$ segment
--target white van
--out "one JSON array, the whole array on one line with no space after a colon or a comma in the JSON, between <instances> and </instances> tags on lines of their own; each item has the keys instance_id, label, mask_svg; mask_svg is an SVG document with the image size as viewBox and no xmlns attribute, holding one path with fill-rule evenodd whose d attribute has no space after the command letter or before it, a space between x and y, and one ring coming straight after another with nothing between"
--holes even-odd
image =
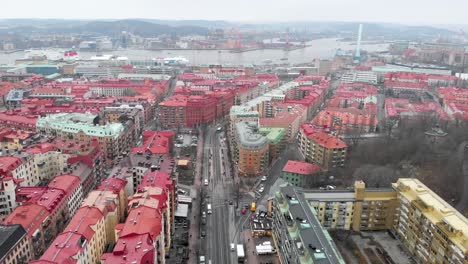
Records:
<instances>
[{"instance_id":1,"label":"white van","mask_svg":"<svg viewBox=\"0 0 468 264\"><path fill-rule=\"evenodd\" d=\"M231 251L235 251L236 247L234 243L231 243L230 246Z\"/></svg>"},{"instance_id":2,"label":"white van","mask_svg":"<svg viewBox=\"0 0 468 264\"><path fill-rule=\"evenodd\" d=\"M207 204L207 213L210 214L212 213L211 204Z\"/></svg>"}]
</instances>

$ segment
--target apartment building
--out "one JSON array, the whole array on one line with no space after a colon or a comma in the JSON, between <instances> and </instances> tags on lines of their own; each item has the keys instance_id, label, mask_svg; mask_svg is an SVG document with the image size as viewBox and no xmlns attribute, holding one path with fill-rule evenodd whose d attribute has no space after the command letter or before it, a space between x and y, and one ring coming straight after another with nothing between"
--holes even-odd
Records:
<instances>
[{"instance_id":1,"label":"apartment building","mask_svg":"<svg viewBox=\"0 0 468 264\"><path fill-rule=\"evenodd\" d=\"M58 174L63 167L66 160L67 156L48 148L40 152L36 152L37 148L34 147L22 152L9 153L16 156L0 156L0 220L3 220L17 205L15 197L16 188L20 186L36 186L40 181L49 179ZM46 166L46 161L49 162Z\"/></svg>"},{"instance_id":2,"label":"apartment building","mask_svg":"<svg viewBox=\"0 0 468 264\"><path fill-rule=\"evenodd\" d=\"M159 103L160 115L160 121L164 127L172 128L183 127L191 127L211 123L220 118L222 118L228 114L230 109L233 104L234 94L228 91L214 91L198 94L200 95L178 93L163 102Z\"/></svg>"},{"instance_id":3,"label":"apartment building","mask_svg":"<svg viewBox=\"0 0 468 264\"><path fill-rule=\"evenodd\" d=\"M95 190L90 192L86 198L82 201L82 207L96 208L103 214L104 220L105 232L106 232L105 236L107 243L115 243L116 239L115 235L114 228L123 218L124 212L121 212L120 199L117 194L112 191L102 190Z\"/></svg>"},{"instance_id":4,"label":"apartment building","mask_svg":"<svg viewBox=\"0 0 468 264\"><path fill-rule=\"evenodd\" d=\"M33 252L31 243L26 236L26 232L21 225L0 225L0 264L20 264L29 262L33 257L32 252Z\"/></svg>"},{"instance_id":5,"label":"apartment building","mask_svg":"<svg viewBox=\"0 0 468 264\"><path fill-rule=\"evenodd\" d=\"M361 109L354 107L341 108L335 107L327 107L327 108L319 112L314 118L311 123L319 127L330 128L342 135L358 135L368 133L373 133L377 131L378 123L377 113L374 106L371 110L367 109Z\"/></svg>"},{"instance_id":6,"label":"apartment building","mask_svg":"<svg viewBox=\"0 0 468 264\"><path fill-rule=\"evenodd\" d=\"M346 264L338 249L330 236L327 230L323 228L316 216L317 214L314 208L308 203L303 194L299 192L292 186L281 187L280 191L275 194L273 212L273 235L275 246L278 250L279 256L281 263L313 263L336 264Z\"/></svg>"},{"instance_id":7,"label":"apartment building","mask_svg":"<svg viewBox=\"0 0 468 264\"><path fill-rule=\"evenodd\" d=\"M446 112L440 105L439 103L430 101L418 103L419 102L413 102L408 99L400 98L385 98L385 110L386 118L390 120L397 120L404 121L424 118L428 118L435 117L442 120L450 120L451 118L448 113L451 113L448 111Z\"/></svg>"},{"instance_id":8,"label":"apartment building","mask_svg":"<svg viewBox=\"0 0 468 264\"><path fill-rule=\"evenodd\" d=\"M4 128L0 129L0 148L13 151L18 150L22 150L26 142L34 136L33 132L29 132L21 130L15 130L8 128Z\"/></svg>"},{"instance_id":9,"label":"apartment building","mask_svg":"<svg viewBox=\"0 0 468 264\"><path fill-rule=\"evenodd\" d=\"M164 232L164 239L165 249L166 255L168 255L172 242L172 235L174 234L175 228L174 224L175 218L175 214L177 207L178 203L177 198L177 186L175 182L171 179L170 175L164 172L160 171L156 171L154 172L149 172L144 175L142 183L138 188L138 193L147 193L152 196L157 197L163 204L162 216L165 220L164 221L165 225ZM134 195L134 202L143 197L143 196ZM159 199L161 190L163 194L167 194L164 198Z\"/></svg>"},{"instance_id":10,"label":"apartment building","mask_svg":"<svg viewBox=\"0 0 468 264\"><path fill-rule=\"evenodd\" d=\"M107 242L105 221L105 217L101 211L94 207L85 206L87 207L80 207L63 233L61 233L56 237L51 245L40 258L39 260L30 262L33 263L52 263L56 264L67 263L98 263L100 259L100 255L104 252Z\"/></svg>"},{"instance_id":11,"label":"apartment building","mask_svg":"<svg viewBox=\"0 0 468 264\"><path fill-rule=\"evenodd\" d=\"M33 174L36 174L39 180L50 180L55 176L61 173L64 167L66 167L68 159L72 156L63 153L58 150L53 144L47 142L45 143L40 143L25 149L24 152L30 154L30 159L29 163L32 163L33 167ZM38 183L31 182L24 186L34 186Z\"/></svg>"},{"instance_id":12,"label":"apartment building","mask_svg":"<svg viewBox=\"0 0 468 264\"><path fill-rule=\"evenodd\" d=\"M233 147L234 149L234 158L237 162L239 174L246 177L253 176L258 176L264 174L269 164L268 162L269 158L269 146L266 137L261 135L257 124L252 122L242 122L235 124L235 142Z\"/></svg>"},{"instance_id":13,"label":"apartment building","mask_svg":"<svg viewBox=\"0 0 468 264\"><path fill-rule=\"evenodd\" d=\"M100 124L100 120L99 116L91 114L73 113L61 113L40 117L37 123L37 131L43 134L56 136L63 139L73 139L82 142L91 142L96 138L104 155L104 160L107 166L111 166L114 160L120 153L128 151L134 143L132 133L134 126L134 122Z\"/></svg>"},{"instance_id":14,"label":"apartment building","mask_svg":"<svg viewBox=\"0 0 468 264\"><path fill-rule=\"evenodd\" d=\"M48 187L58 189L64 191L67 195L67 199L66 199L68 211L67 214L67 218L71 218L76 212L80 205L83 200L83 192L81 183L81 179L77 176L64 174L65 175L59 175L53 178L53 179L48 185Z\"/></svg>"},{"instance_id":15,"label":"apartment building","mask_svg":"<svg viewBox=\"0 0 468 264\"><path fill-rule=\"evenodd\" d=\"M312 124L302 124L299 136L299 147L307 162L312 162L318 164L324 171L328 171L334 168L343 167L345 163L348 145L336 136L317 129Z\"/></svg>"},{"instance_id":16,"label":"apartment building","mask_svg":"<svg viewBox=\"0 0 468 264\"><path fill-rule=\"evenodd\" d=\"M149 153L155 155L166 155L172 152L173 147L174 143L174 136L175 132L170 130L166 131L143 131L142 135L143 137L143 142L141 146L134 147L131 149L132 153L139 153L137 152L145 153Z\"/></svg>"},{"instance_id":17,"label":"apartment building","mask_svg":"<svg viewBox=\"0 0 468 264\"><path fill-rule=\"evenodd\" d=\"M30 115L26 115L10 110L8 111L0 112L0 127L17 129L31 132L35 132L36 128L37 116Z\"/></svg>"},{"instance_id":18,"label":"apartment building","mask_svg":"<svg viewBox=\"0 0 468 264\"><path fill-rule=\"evenodd\" d=\"M377 84L378 80L377 75L375 72L371 71L365 71L353 70L355 71L351 71L344 73L341 77L341 82L344 83L360 83L373 84Z\"/></svg>"},{"instance_id":19,"label":"apartment building","mask_svg":"<svg viewBox=\"0 0 468 264\"><path fill-rule=\"evenodd\" d=\"M306 201L315 209L317 217L323 227L329 229L341 229L358 231L373 230L386 230L391 229L393 225L395 212L398 205L396 194L391 188L379 188L381 189L366 188L365 183L361 181L355 181L354 188L347 190L304 190L302 193Z\"/></svg>"},{"instance_id":20,"label":"apartment building","mask_svg":"<svg viewBox=\"0 0 468 264\"><path fill-rule=\"evenodd\" d=\"M79 181L75 178L73 183L64 183L68 186L60 186L64 189L60 189L49 186L45 187L22 187L17 189L16 194L16 200L19 205L5 220L3 224L20 224L24 227L28 234L28 238L32 240L33 245L35 249L34 253L36 258L45 250L58 233L62 231L72 216L68 207L69 203L73 206L82 201L77 196L77 189L79 185ZM74 197L75 201L71 201Z\"/></svg>"},{"instance_id":21,"label":"apartment building","mask_svg":"<svg viewBox=\"0 0 468 264\"><path fill-rule=\"evenodd\" d=\"M124 224L115 230L119 238L112 252L101 255L101 263L166 263L165 258L169 253L173 228L176 200L175 185L168 174L160 171L154 171L144 175L142 183L135 194L129 198L128 209L129 213L127 219Z\"/></svg>"},{"instance_id":22,"label":"apartment building","mask_svg":"<svg viewBox=\"0 0 468 264\"><path fill-rule=\"evenodd\" d=\"M319 174L321 169L318 165L311 163L289 160L283 168L282 172L282 177L284 180L292 185L299 187L310 187L315 186L322 181Z\"/></svg>"},{"instance_id":23,"label":"apartment building","mask_svg":"<svg viewBox=\"0 0 468 264\"><path fill-rule=\"evenodd\" d=\"M28 204L16 208L3 222L4 225L16 225L20 224L25 229L27 238L31 244L31 253L32 259L36 259L41 256L41 255L54 238L53 236L57 234L52 232L52 227L50 219L50 213L45 206L36 204Z\"/></svg>"},{"instance_id":24,"label":"apartment building","mask_svg":"<svg viewBox=\"0 0 468 264\"><path fill-rule=\"evenodd\" d=\"M401 97L414 97L421 96L424 91L429 90L428 75L424 74L413 73L407 72L390 72L385 75L385 80L384 85L386 90L396 96Z\"/></svg>"},{"instance_id":25,"label":"apartment building","mask_svg":"<svg viewBox=\"0 0 468 264\"><path fill-rule=\"evenodd\" d=\"M101 112L103 117L106 122L111 123L124 123L128 120L132 120L134 124L134 128L132 138L136 141L141 133L143 129L145 124L144 115L144 109L142 105L136 106L122 105L119 107L105 107Z\"/></svg>"},{"instance_id":26,"label":"apartment building","mask_svg":"<svg viewBox=\"0 0 468 264\"><path fill-rule=\"evenodd\" d=\"M272 128L264 127L259 129L259 133L264 136L265 136L268 142L269 148L269 164L271 164L274 160L278 159L285 148L287 143L286 138L287 138L286 129L282 128Z\"/></svg>"},{"instance_id":27,"label":"apartment building","mask_svg":"<svg viewBox=\"0 0 468 264\"><path fill-rule=\"evenodd\" d=\"M297 104L290 104L274 102L267 102L267 110L264 116L259 119L259 123L262 128L266 127L271 128L284 128L286 131L286 136L288 141L292 141L297 135L299 131L300 125L306 121L306 109L303 105Z\"/></svg>"},{"instance_id":28,"label":"apartment building","mask_svg":"<svg viewBox=\"0 0 468 264\"><path fill-rule=\"evenodd\" d=\"M412 255L421 263L447 263L462 264L468 262L468 220L454 208L417 179L400 179L391 185L397 194L398 204L398 208L393 228L395 232Z\"/></svg>"}]
</instances>

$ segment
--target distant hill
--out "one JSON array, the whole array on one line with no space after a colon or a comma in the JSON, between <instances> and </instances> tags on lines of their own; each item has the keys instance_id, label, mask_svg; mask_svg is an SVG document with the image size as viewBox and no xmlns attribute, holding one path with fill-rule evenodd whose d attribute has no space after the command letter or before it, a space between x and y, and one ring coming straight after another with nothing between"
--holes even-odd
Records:
<instances>
[{"instance_id":1,"label":"distant hill","mask_svg":"<svg viewBox=\"0 0 468 264\"><path fill-rule=\"evenodd\" d=\"M195 34L199 34L203 35L208 33L208 29L204 27L187 25L175 26L160 24L139 20L116 20L108 21L102 20L92 21L70 20L27 20L20 19L16 20L0 20L0 26L9 28L2 31L14 32L20 34L45 33L58 33L60 34L73 33L107 35L114 35L124 31L145 37L154 37L163 34L175 34L180 35Z\"/></svg>"},{"instance_id":2,"label":"distant hill","mask_svg":"<svg viewBox=\"0 0 468 264\"><path fill-rule=\"evenodd\" d=\"M140 20L158 24L162 24L166 25L179 27L182 26L192 26L210 28L222 28L231 27L234 25L233 23L221 20L168 20L148 19L137 19Z\"/></svg>"},{"instance_id":3,"label":"distant hill","mask_svg":"<svg viewBox=\"0 0 468 264\"><path fill-rule=\"evenodd\" d=\"M77 28L75 28L79 30L84 33L95 33L111 35L125 31L138 35L145 37L152 37L157 36L163 34L171 34L173 33L181 35L194 34L204 34L208 33L208 29L203 27L195 26L171 26L163 24L157 24L149 22L138 20L119 20L117 21L96 21L90 22L84 25Z\"/></svg>"},{"instance_id":4,"label":"distant hill","mask_svg":"<svg viewBox=\"0 0 468 264\"><path fill-rule=\"evenodd\" d=\"M319 36L331 36L348 37L355 36L357 33L359 22L334 22L314 21L292 22L252 23L233 22L218 20L162 20L156 19L92 20L38 19L0 19L0 35L10 33L25 35L36 33L76 33L96 35L114 35L123 31L127 31L145 37L152 37L164 34L174 34L178 35L197 34L205 35L210 29L217 28L238 28L242 30L276 31L305 32L316 34ZM441 37L452 36L456 30L449 27L433 26L411 26L399 24L383 23L369 23L363 22L364 25L363 38L406 39L410 40L431 39Z\"/></svg>"},{"instance_id":5,"label":"distant hill","mask_svg":"<svg viewBox=\"0 0 468 264\"><path fill-rule=\"evenodd\" d=\"M451 35L455 32L446 28L427 26L412 26L400 24L382 23L369 23L363 22L363 37L381 37L389 39L415 39L440 37ZM306 21L302 22L267 23L242 25L241 27L268 30L278 30L285 31L287 28L290 32L299 31L305 31L313 33L324 33L347 36L356 35L358 30L359 22L309 22Z\"/></svg>"}]
</instances>

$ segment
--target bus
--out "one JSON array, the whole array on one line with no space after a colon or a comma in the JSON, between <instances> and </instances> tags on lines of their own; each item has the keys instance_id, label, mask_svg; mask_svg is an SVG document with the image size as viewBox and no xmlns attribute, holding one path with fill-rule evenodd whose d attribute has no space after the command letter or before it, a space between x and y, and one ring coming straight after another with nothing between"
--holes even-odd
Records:
<instances>
[{"instance_id":1,"label":"bus","mask_svg":"<svg viewBox=\"0 0 468 264\"><path fill-rule=\"evenodd\" d=\"M244 248L242 244L237 244L237 249L238 263L244 263L245 257Z\"/></svg>"},{"instance_id":2,"label":"bus","mask_svg":"<svg viewBox=\"0 0 468 264\"><path fill-rule=\"evenodd\" d=\"M255 212L256 210L256 204L257 203L253 202L251 204L250 210L251 212Z\"/></svg>"}]
</instances>

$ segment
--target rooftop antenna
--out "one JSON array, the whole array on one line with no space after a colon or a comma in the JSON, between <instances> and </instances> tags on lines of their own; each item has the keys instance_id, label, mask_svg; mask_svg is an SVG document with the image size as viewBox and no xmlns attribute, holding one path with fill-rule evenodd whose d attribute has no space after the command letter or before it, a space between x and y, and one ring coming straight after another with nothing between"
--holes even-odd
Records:
<instances>
[{"instance_id":1,"label":"rooftop antenna","mask_svg":"<svg viewBox=\"0 0 468 264\"><path fill-rule=\"evenodd\" d=\"M355 64L356 63L360 63L361 59L360 48L361 50L361 44L362 34L363 24L359 24L359 28L357 42L356 51L354 59Z\"/></svg>"}]
</instances>

